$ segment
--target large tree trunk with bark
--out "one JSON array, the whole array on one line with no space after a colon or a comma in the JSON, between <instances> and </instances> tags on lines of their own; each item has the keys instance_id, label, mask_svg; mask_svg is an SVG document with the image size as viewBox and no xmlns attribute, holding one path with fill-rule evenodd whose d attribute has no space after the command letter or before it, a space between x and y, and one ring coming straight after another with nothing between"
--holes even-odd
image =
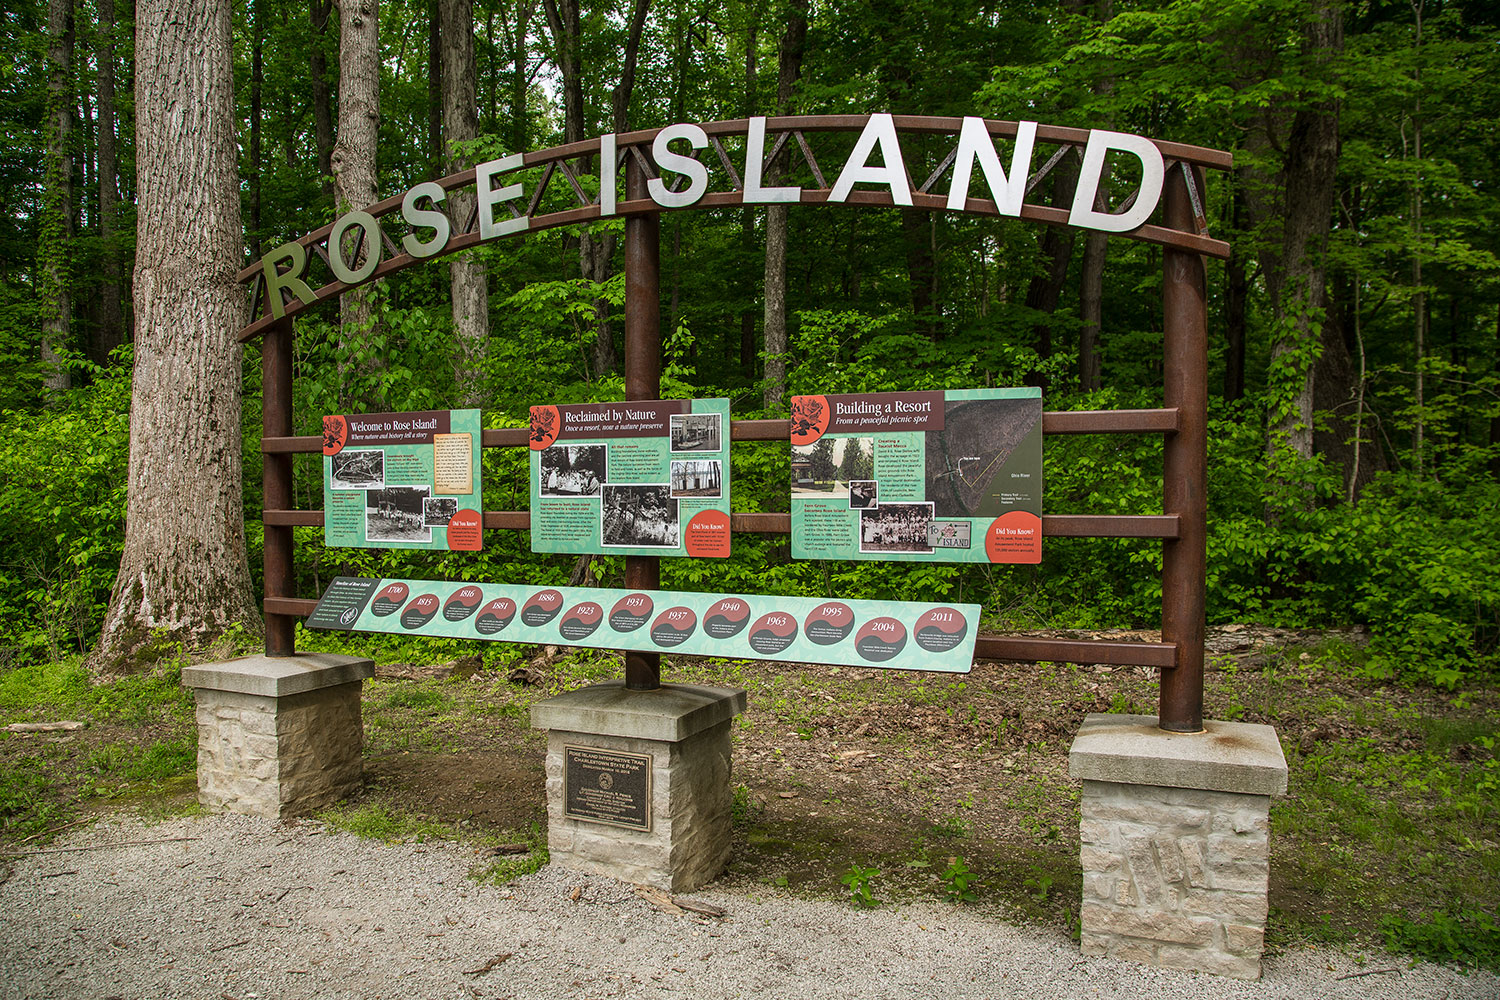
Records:
<instances>
[{"instance_id":1,"label":"large tree trunk with bark","mask_svg":"<svg viewBox=\"0 0 1500 1000\"><path fill-rule=\"evenodd\" d=\"M441 26L443 101L443 127L447 142L446 171L452 173L466 168L473 158L455 152L454 143L471 143L477 136L477 86L473 34L473 0L438 0ZM488 338L488 307L487 276L483 263L470 252L453 257L449 263L454 323L459 349L456 377L463 405L475 406L481 402L482 363ZM467 186L450 194L456 229L465 225L474 207L474 196Z\"/></svg>"},{"instance_id":2,"label":"large tree trunk with bark","mask_svg":"<svg viewBox=\"0 0 1500 1000\"><path fill-rule=\"evenodd\" d=\"M118 574L100 641L88 664L94 676L115 675L136 668L138 655L159 633L199 649L235 625L257 633L261 621L253 602L244 528L240 431L242 355L236 336L246 317L245 298L234 277L242 254L231 44L231 6L224 0L143 0L137 11L137 157L139 204L135 282L138 324L130 432L126 535Z\"/></svg>"},{"instance_id":3,"label":"large tree trunk with bark","mask_svg":"<svg viewBox=\"0 0 1500 1000\"><path fill-rule=\"evenodd\" d=\"M338 113L338 135L331 158L336 214L363 209L378 200L376 164L379 106L378 0L345 0L340 9L340 75ZM379 366L367 346L373 338L375 322L372 285L365 285L341 295L340 363L349 372ZM355 264L362 260L365 252L379 248L364 248L358 256L346 250L346 258ZM346 237L352 243L359 229Z\"/></svg>"},{"instance_id":4,"label":"large tree trunk with bark","mask_svg":"<svg viewBox=\"0 0 1500 1000\"><path fill-rule=\"evenodd\" d=\"M74 102L73 93L74 16L71 0L49 0L47 42L48 79L47 92L47 130L40 262L43 308L41 357L44 367L44 389L51 394L70 388L70 371L63 365L57 350L69 346L72 312L67 262L70 258L74 216L73 161Z\"/></svg>"},{"instance_id":5,"label":"large tree trunk with bark","mask_svg":"<svg viewBox=\"0 0 1500 1000\"><path fill-rule=\"evenodd\" d=\"M788 348L786 255L787 257L789 208L785 203L768 205L766 211L766 245L763 289L764 303L763 333L765 362L763 384L763 408L773 411L783 409L785 395L786 355ZM787 27L779 46L776 108L777 114L785 114L790 107L793 88L799 78L806 44L808 0L791 0ZM766 186L779 186L785 182L786 172L784 154L766 169Z\"/></svg>"}]
</instances>

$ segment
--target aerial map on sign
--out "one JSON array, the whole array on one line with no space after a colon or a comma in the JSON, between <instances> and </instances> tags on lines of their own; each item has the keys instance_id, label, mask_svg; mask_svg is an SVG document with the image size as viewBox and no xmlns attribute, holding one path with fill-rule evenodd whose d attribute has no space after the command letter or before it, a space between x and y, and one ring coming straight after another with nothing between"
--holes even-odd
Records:
<instances>
[{"instance_id":1,"label":"aerial map on sign","mask_svg":"<svg viewBox=\"0 0 1500 1000\"><path fill-rule=\"evenodd\" d=\"M790 467L792 552L793 558L953 562L1040 563L1042 474L1040 389L1020 388L806 396L792 398Z\"/></svg>"}]
</instances>

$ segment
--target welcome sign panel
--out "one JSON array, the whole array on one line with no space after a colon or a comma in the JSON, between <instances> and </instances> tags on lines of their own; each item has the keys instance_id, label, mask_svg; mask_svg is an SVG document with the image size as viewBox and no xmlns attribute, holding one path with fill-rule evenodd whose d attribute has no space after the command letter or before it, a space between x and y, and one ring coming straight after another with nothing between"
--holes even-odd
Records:
<instances>
[{"instance_id":1,"label":"welcome sign panel","mask_svg":"<svg viewBox=\"0 0 1500 1000\"><path fill-rule=\"evenodd\" d=\"M793 558L945 562L1037 563L1041 562L1042 412L1040 388L1018 388L804 396L793 396L791 424L791 537Z\"/></svg>"},{"instance_id":2,"label":"welcome sign panel","mask_svg":"<svg viewBox=\"0 0 1500 1000\"><path fill-rule=\"evenodd\" d=\"M465 582L339 577L334 580L305 624L310 628L577 646L722 657L965 673L971 668L980 612L979 605L821 599L613 589L526 586Z\"/></svg>"},{"instance_id":3,"label":"welcome sign panel","mask_svg":"<svg viewBox=\"0 0 1500 1000\"><path fill-rule=\"evenodd\" d=\"M482 546L481 421L479 409L324 416L323 425L324 540L327 546L476 551Z\"/></svg>"},{"instance_id":4,"label":"welcome sign panel","mask_svg":"<svg viewBox=\"0 0 1500 1000\"><path fill-rule=\"evenodd\" d=\"M658 400L530 407L530 487L532 551L582 554L728 557L731 551L730 522L729 400L722 399Z\"/></svg>"}]
</instances>

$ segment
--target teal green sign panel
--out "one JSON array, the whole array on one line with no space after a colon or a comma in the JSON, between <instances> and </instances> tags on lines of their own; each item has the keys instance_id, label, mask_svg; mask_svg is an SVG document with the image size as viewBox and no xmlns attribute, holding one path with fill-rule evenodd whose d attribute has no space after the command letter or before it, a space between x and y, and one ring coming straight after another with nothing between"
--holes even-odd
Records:
<instances>
[{"instance_id":1,"label":"teal green sign panel","mask_svg":"<svg viewBox=\"0 0 1500 1000\"><path fill-rule=\"evenodd\" d=\"M306 622L308 628L676 653L690 655L963 673L970 671L980 613L979 605L849 600L590 588L546 587L341 576L333 581Z\"/></svg>"},{"instance_id":2,"label":"teal green sign panel","mask_svg":"<svg viewBox=\"0 0 1500 1000\"><path fill-rule=\"evenodd\" d=\"M1042 519L1042 399L1037 387L796 396L792 397L790 436L791 547L793 558L936 562L1040 563Z\"/></svg>"},{"instance_id":3,"label":"teal green sign panel","mask_svg":"<svg viewBox=\"0 0 1500 1000\"><path fill-rule=\"evenodd\" d=\"M327 546L465 551L479 551L482 545L481 412L476 409L324 416L323 421L324 542Z\"/></svg>"},{"instance_id":4,"label":"teal green sign panel","mask_svg":"<svg viewBox=\"0 0 1500 1000\"><path fill-rule=\"evenodd\" d=\"M533 552L728 558L731 551L730 512L729 403L725 398L686 400L643 400L609 403L530 407L530 525Z\"/></svg>"}]
</instances>

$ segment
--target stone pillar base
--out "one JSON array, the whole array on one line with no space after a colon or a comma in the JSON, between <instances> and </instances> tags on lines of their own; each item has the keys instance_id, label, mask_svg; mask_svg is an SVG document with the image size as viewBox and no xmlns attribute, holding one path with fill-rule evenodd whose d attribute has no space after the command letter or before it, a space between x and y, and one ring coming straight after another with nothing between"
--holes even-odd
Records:
<instances>
[{"instance_id":1,"label":"stone pillar base","mask_svg":"<svg viewBox=\"0 0 1500 1000\"><path fill-rule=\"evenodd\" d=\"M199 737L198 764L199 802L212 809L278 818L309 813L358 790L362 776L361 682L373 675L373 660L333 654L301 653L288 657L250 656L182 669L182 684L194 689Z\"/></svg>"},{"instance_id":2,"label":"stone pillar base","mask_svg":"<svg viewBox=\"0 0 1500 1000\"><path fill-rule=\"evenodd\" d=\"M549 849L552 863L677 892L692 891L719 875L731 849L731 722L746 706L745 691L688 685L664 685L652 691L631 691L615 680L535 703L531 712L532 726L549 731L546 764Z\"/></svg>"},{"instance_id":3,"label":"stone pillar base","mask_svg":"<svg viewBox=\"0 0 1500 1000\"><path fill-rule=\"evenodd\" d=\"M1085 954L1106 955L1157 966L1252 979L1260 978L1267 900L1270 796L1287 790L1287 766L1274 730L1270 726L1206 721L1204 734L1176 734L1159 730L1156 717L1094 714L1087 716L1070 752L1070 775L1083 780L1080 833L1083 880L1080 943Z\"/></svg>"}]
</instances>

